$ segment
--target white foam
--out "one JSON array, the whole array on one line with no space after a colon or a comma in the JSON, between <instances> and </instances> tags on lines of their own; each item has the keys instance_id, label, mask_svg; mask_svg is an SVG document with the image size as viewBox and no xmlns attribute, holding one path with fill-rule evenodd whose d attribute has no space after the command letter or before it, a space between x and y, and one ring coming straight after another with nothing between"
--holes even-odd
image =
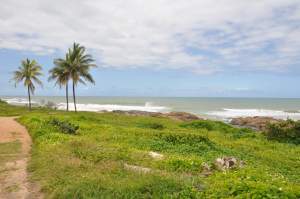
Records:
<instances>
[{"instance_id":1,"label":"white foam","mask_svg":"<svg viewBox=\"0 0 300 199\"><path fill-rule=\"evenodd\" d=\"M2 98L0 99L8 103L9 104L20 105L24 105L29 103L29 102L26 98L22 98L17 97L13 98ZM32 104L39 104L35 101L31 101Z\"/></svg>"},{"instance_id":2,"label":"white foam","mask_svg":"<svg viewBox=\"0 0 300 199\"><path fill-rule=\"evenodd\" d=\"M244 117L263 116L276 118L283 119L287 119L287 118L299 120L300 118L300 113L296 112L295 113L291 112L286 112L281 110L277 110L259 109L231 109L225 108L221 111L211 111L206 114L211 115L223 118L229 118Z\"/></svg>"},{"instance_id":3,"label":"white foam","mask_svg":"<svg viewBox=\"0 0 300 199\"><path fill-rule=\"evenodd\" d=\"M89 111L93 112L104 111L112 111L116 110L127 111L135 110L138 111L157 112L164 112L168 110L168 108L163 106L150 106L150 104L145 104L145 106L127 105L106 104L77 104L77 110L80 111ZM65 103L59 103L58 105L57 103L57 108L60 110L65 110L67 104ZM74 110L74 106L73 103L69 103L69 108L70 110Z\"/></svg>"},{"instance_id":4,"label":"white foam","mask_svg":"<svg viewBox=\"0 0 300 199\"><path fill-rule=\"evenodd\" d=\"M112 111L116 110L127 111L134 110L138 111L157 112L165 112L169 109L167 107L154 105L152 102L146 102L144 106L130 105L126 105L106 104L77 104L77 110L80 111L89 111L93 112L104 111ZM12 98L2 98L0 99L10 104L19 105L24 105L28 104L28 100L25 98L16 97ZM67 104L65 103L59 103L55 106L60 110L65 110ZM74 105L73 103L69 103L69 108L70 110L74 110ZM32 104L39 104L38 102L32 101Z\"/></svg>"}]
</instances>

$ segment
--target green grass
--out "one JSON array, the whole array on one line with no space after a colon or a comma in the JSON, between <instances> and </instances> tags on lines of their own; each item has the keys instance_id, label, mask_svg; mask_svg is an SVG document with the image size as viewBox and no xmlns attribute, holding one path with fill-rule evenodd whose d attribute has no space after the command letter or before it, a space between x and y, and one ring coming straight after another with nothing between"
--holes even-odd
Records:
<instances>
[{"instance_id":1,"label":"green grass","mask_svg":"<svg viewBox=\"0 0 300 199\"><path fill-rule=\"evenodd\" d=\"M0 99L0 117L13 116L18 116L25 115L31 113L51 113L53 110L49 108L45 107L34 107L31 112L30 110L29 112L28 107L23 106L19 106L9 105L9 104L5 102ZM55 111L58 112L60 111Z\"/></svg>"},{"instance_id":2,"label":"green grass","mask_svg":"<svg viewBox=\"0 0 300 199\"><path fill-rule=\"evenodd\" d=\"M16 115L26 114L27 110L25 107L17 106L13 106L9 105L5 102L0 100L0 116L18 116Z\"/></svg>"},{"instance_id":3,"label":"green grass","mask_svg":"<svg viewBox=\"0 0 300 199\"><path fill-rule=\"evenodd\" d=\"M300 147L296 145L267 140L262 134L254 132L248 129L237 129L221 122L207 121L200 121L184 123L164 118L129 116L110 113L69 113L54 111L38 110L25 114L18 120L27 127L33 139L32 157L29 166L33 179L39 182L47 198L300 198ZM233 156L245 162L245 167L225 172L216 171L209 177L202 177L202 165L206 163L212 165L215 159L223 156ZM52 123L53 119L80 127L75 134L67 134L63 132ZM140 173L124 168L124 163L152 169L151 173ZM164 155L164 159L155 160L148 155L151 150Z\"/></svg>"}]
</instances>

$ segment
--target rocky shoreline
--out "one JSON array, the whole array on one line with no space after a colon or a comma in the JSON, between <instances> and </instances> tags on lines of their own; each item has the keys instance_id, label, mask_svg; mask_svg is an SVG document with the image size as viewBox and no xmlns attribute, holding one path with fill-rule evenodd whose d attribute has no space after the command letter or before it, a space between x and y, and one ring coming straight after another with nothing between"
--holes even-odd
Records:
<instances>
[{"instance_id":1,"label":"rocky shoreline","mask_svg":"<svg viewBox=\"0 0 300 199\"><path fill-rule=\"evenodd\" d=\"M133 116L144 116L159 117L163 117L185 122L197 120L206 120L207 118L200 117L194 114L189 113L185 112L173 112L165 113L157 112L137 111L126 111L116 110L111 112L115 113L122 114ZM270 117L254 116L252 117L242 117L232 118L229 123L230 124L237 127L250 128L257 131L263 131L266 129L267 125L271 123L275 123L283 121L282 119L277 119Z\"/></svg>"},{"instance_id":2,"label":"rocky shoreline","mask_svg":"<svg viewBox=\"0 0 300 199\"><path fill-rule=\"evenodd\" d=\"M199 120L203 120L203 118L201 118L196 115L190 113L184 112L170 112L166 113L156 112L138 111L133 111L135 110L130 111L126 111L116 110L111 112L115 113L122 114L133 116L146 116L159 117L163 117L172 119L180 121L188 121Z\"/></svg>"},{"instance_id":3,"label":"rocky shoreline","mask_svg":"<svg viewBox=\"0 0 300 199\"><path fill-rule=\"evenodd\" d=\"M255 116L253 117L243 117L233 118L229 123L235 126L250 128L254 130L261 131L267 130L266 129L268 124L273 123L277 123L283 121L282 119L277 119L270 117Z\"/></svg>"}]
</instances>

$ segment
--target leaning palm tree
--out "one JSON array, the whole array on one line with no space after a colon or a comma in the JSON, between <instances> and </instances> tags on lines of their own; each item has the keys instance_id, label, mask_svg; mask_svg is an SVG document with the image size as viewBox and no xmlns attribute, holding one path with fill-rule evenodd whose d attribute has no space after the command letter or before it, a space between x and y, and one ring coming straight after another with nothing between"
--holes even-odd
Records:
<instances>
[{"instance_id":1,"label":"leaning palm tree","mask_svg":"<svg viewBox=\"0 0 300 199\"><path fill-rule=\"evenodd\" d=\"M63 86L65 86L66 90L66 98L67 108L66 106L67 112L69 109L68 84L70 77L69 66L67 61L67 57L66 55L66 59L55 59L54 62L55 67L50 70L49 72L50 74L49 81L54 80L56 80L55 84L58 85L59 85L60 89Z\"/></svg>"},{"instance_id":2,"label":"leaning palm tree","mask_svg":"<svg viewBox=\"0 0 300 199\"><path fill-rule=\"evenodd\" d=\"M35 83L36 83L41 86L42 86L42 82L37 77L42 75L41 71L42 69L40 65L34 60L30 60L27 58L26 60L22 60L21 65L18 69L18 70L13 73L14 74L13 79L15 81L15 85L17 85L17 83L23 82L25 87L27 87L28 96L29 102L29 110L31 110L31 94L34 94L35 88L34 82Z\"/></svg>"},{"instance_id":3,"label":"leaning palm tree","mask_svg":"<svg viewBox=\"0 0 300 199\"><path fill-rule=\"evenodd\" d=\"M75 87L76 87L78 83L86 84L85 81L89 82L94 84L95 82L91 74L90 73L90 68L92 67L96 67L96 65L92 63L95 61L93 60L91 55L85 53L86 49L82 46L79 45L81 44L73 43L73 48L69 48L69 50L66 56L66 59L68 64L70 75L70 77L72 80L73 97L74 105L75 112L77 112L76 101Z\"/></svg>"}]
</instances>

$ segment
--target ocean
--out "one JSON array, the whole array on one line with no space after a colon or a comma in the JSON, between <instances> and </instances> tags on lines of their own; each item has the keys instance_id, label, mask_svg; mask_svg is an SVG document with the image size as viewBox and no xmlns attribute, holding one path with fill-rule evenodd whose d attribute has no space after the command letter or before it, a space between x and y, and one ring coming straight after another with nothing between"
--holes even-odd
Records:
<instances>
[{"instance_id":1,"label":"ocean","mask_svg":"<svg viewBox=\"0 0 300 199\"><path fill-rule=\"evenodd\" d=\"M83 97L77 97L77 107L79 111L101 111L105 110L109 111L118 110L133 110L157 112L183 111L199 115L199 116L213 119L228 120L235 117L258 116L268 116L276 118L286 119L288 118L298 120L300 119L300 99L267 98L225 98L203 97ZM57 97L49 96L42 96L36 97L33 97L33 103L38 104L44 104L49 101L55 103L58 109L65 109L66 105L65 101L65 97L61 96ZM22 105L26 104L28 102L26 97L8 97L2 96L1 99L11 104ZM70 108L73 109L72 99L70 96Z\"/></svg>"}]
</instances>

